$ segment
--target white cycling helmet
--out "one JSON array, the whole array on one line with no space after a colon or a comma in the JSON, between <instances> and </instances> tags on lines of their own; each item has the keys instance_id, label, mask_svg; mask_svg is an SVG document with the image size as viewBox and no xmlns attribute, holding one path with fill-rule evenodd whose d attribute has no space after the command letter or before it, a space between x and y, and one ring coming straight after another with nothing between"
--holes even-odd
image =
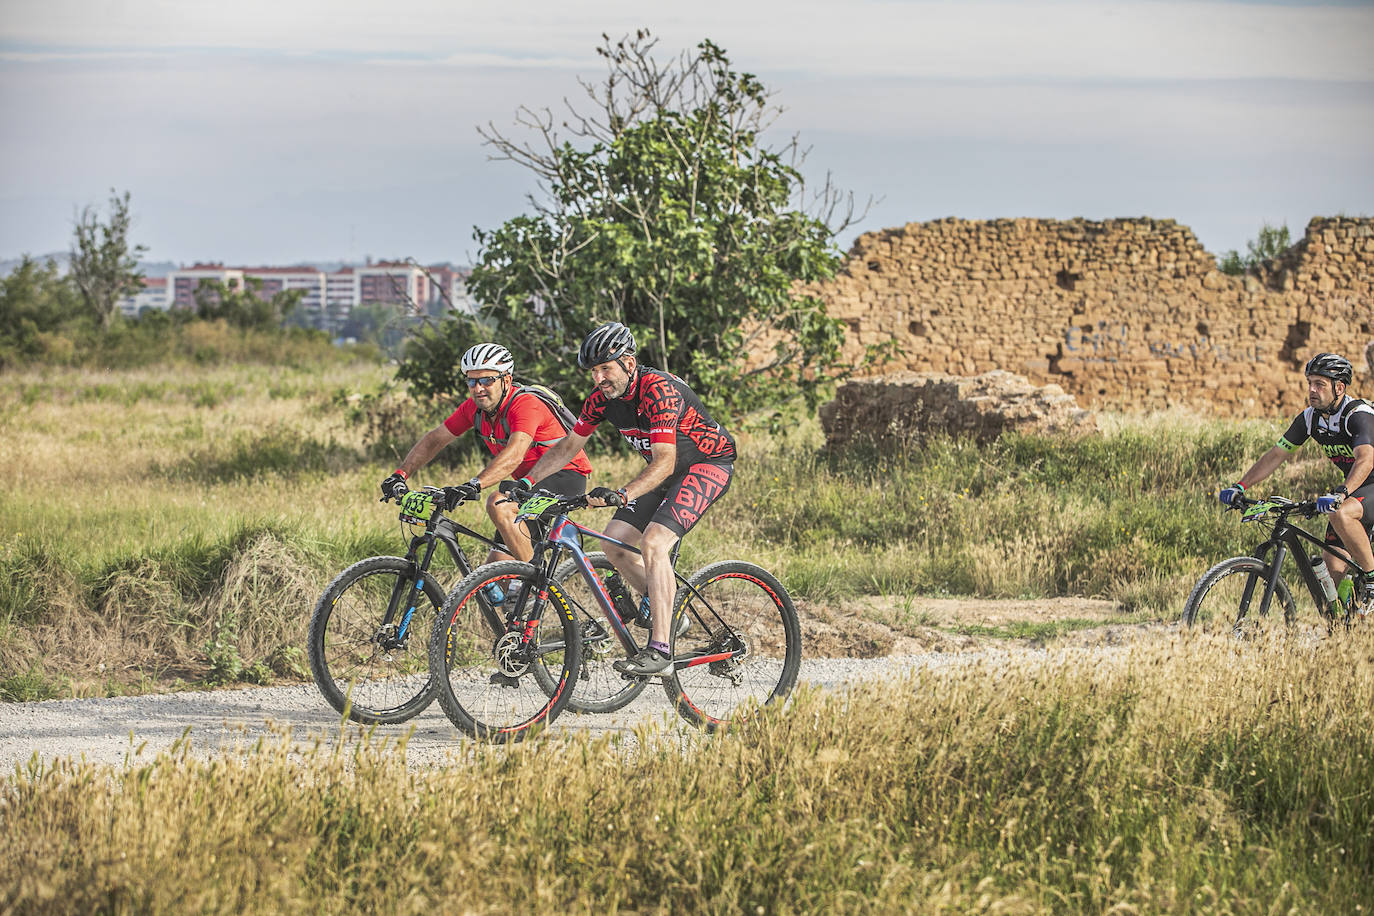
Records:
<instances>
[{"instance_id":1,"label":"white cycling helmet","mask_svg":"<svg viewBox=\"0 0 1374 916\"><path fill-rule=\"evenodd\" d=\"M495 343L481 343L470 348L461 356L460 367L464 373L480 370L491 370L503 375L513 372L514 362L512 355L508 349Z\"/></svg>"}]
</instances>

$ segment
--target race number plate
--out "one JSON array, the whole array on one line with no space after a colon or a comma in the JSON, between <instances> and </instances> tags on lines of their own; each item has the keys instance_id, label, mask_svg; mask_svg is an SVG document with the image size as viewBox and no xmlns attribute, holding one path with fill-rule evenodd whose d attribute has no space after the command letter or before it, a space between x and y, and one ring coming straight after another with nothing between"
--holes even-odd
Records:
<instances>
[{"instance_id":1,"label":"race number plate","mask_svg":"<svg viewBox=\"0 0 1374 916\"><path fill-rule=\"evenodd\" d=\"M410 491L402 498L400 520L412 523L421 523L430 519L433 513L435 505L434 497L430 494L420 491Z\"/></svg>"},{"instance_id":2,"label":"race number plate","mask_svg":"<svg viewBox=\"0 0 1374 916\"><path fill-rule=\"evenodd\" d=\"M560 498L556 496L536 496L528 499L520 505L518 514L522 516L538 516L551 506L559 502Z\"/></svg>"}]
</instances>

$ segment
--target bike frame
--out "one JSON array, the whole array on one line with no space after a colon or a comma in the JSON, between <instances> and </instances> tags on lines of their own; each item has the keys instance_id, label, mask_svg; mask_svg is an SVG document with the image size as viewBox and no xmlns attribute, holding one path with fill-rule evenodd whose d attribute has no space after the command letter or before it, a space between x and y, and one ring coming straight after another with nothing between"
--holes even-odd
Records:
<instances>
[{"instance_id":1,"label":"bike frame","mask_svg":"<svg viewBox=\"0 0 1374 916\"><path fill-rule=\"evenodd\" d=\"M615 609L613 601L582 547L581 537L586 536L623 548L635 554L642 553L639 549L615 538L577 523L563 512L550 519L548 535L536 544L533 565L541 571L542 581L547 584L552 581L553 572L566 554L573 559L579 574L589 588L605 618L628 656L637 652L640 647L626 623ZM674 671L732 658L734 651L712 651L706 649L672 659ZM722 627L729 628L697 590L679 572L673 570L677 581L686 586L707 606ZM706 621L698 617L698 621L707 633L714 636ZM539 610L544 596L540 594L535 610Z\"/></svg>"},{"instance_id":2,"label":"bike frame","mask_svg":"<svg viewBox=\"0 0 1374 916\"><path fill-rule=\"evenodd\" d=\"M1305 541L1330 553L1349 564L1358 568L1349 554L1340 546L1327 543L1290 520L1289 515L1304 510L1304 503L1295 503L1280 508L1269 538L1258 547L1252 555L1268 566L1265 587L1259 610L1260 615L1267 615L1283 564L1289 553L1299 560L1298 565L1299 573L1322 617L1329 618L1331 614L1304 546ZM1252 578L1247 584L1242 597L1242 610L1248 613L1255 583ZM1272 553L1272 558L1265 558Z\"/></svg>"}]
</instances>

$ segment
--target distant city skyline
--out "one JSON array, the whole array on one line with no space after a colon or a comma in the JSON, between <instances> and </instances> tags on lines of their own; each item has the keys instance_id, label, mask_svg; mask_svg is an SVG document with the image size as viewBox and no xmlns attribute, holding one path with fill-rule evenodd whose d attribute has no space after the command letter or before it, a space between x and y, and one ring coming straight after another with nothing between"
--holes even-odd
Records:
<instances>
[{"instance_id":1,"label":"distant city skyline","mask_svg":"<svg viewBox=\"0 0 1374 916\"><path fill-rule=\"evenodd\" d=\"M840 7L815 0L698 3L662 11L619 0L566 5L413 0L399 16L358 0L246 0L231 6L152 0L93 5L79 0L11 0L0 28L0 259L67 249L75 212L88 204L103 210L111 188L132 193L133 241L147 245L146 259L187 265L210 259L246 266L411 258L468 265L478 254L471 227L492 228L526 210L531 176L510 162L490 162L475 127L489 123L510 134L518 106L555 110L605 73L594 47L643 26L657 35L663 60L707 37L725 49L736 69L756 74L786 110L771 135L778 143L795 132L811 150L805 173L877 201L866 218L837 238L842 250L861 232L940 218L1170 218L1188 226L1213 255L1244 248L1264 223L1287 225L1296 241L1312 216L1374 213L1374 3L1212 2L1060 0L1046 3L862 0Z\"/></svg>"}]
</instances>

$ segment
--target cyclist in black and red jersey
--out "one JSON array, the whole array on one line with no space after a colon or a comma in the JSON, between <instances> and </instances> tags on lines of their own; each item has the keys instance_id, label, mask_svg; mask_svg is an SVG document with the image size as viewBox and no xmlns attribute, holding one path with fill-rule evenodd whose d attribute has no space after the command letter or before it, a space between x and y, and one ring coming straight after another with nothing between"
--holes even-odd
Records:
<instances>
[{"instance_id":1,"label":"cyclist in black and red jersey","mask_svg":"<svg viewBox=\"0 0 1374 916\"><path fill-rule=\"evenodd\" d=\"M1318 511L1331 514L1325 541L1342 545L1363 571L1351 570L1356 583L1364 588L1358 608L1367 616L1374 608L1374 552L1371 548L1370 533L1374 521L1374 407L1345 393L1353 377L1353 365L1346 359L1334 353L1318 353L1305 366L1309 406L1295 418L1277 444L1263 455L1236 483L1220 492L1219 500L1229 507L1237 495L1269 476L1309 438L1316 442L1344 477L1342 484L1318 500ZM1324 560L1334 580L1339 581L1347 570L1347 564L1326 550Z\"/></svg>"},{"instance_id":2,"label":"cyclist in black and red jersey","mask_svg":"<svg viewBox=\"0 0 1374 916\"><path fill-rule=\"evenodd\" d=\"M536 479L580 449L601 423L610 421L648 464L636 477L620 489L597 487L588 492L589 505L618 507L604 533L640 549L640 555L607 544L605 552L629 583L648 598L652 632L648 647L631 659L617 661L614 666L625 674L658 675L670 669L669 632L675 581L672 566L672 548L730 486L737 449L730 434L706 412L698 396L680 379L665 371L639 364L632 332L622 324L614 322L597 327L585 339L579 351L579 364L590 371L595 388L585 401L578 421L569 435L541 458L529 476Z\"/></svg>"},{"instance_id":3,"label":"cyclist in black and red jersey","mask_svg":"<svg viewBox=\"0 0 1374 916\"><path fill-rule=\"evenodd\" d=\"M509 349L494 343L480 343L466 350L459 363L471 393L445 421L428 432L412 447L397 469L380 484L384 497L399 499L407 490L407 480L457 437L477 426L479 436L492 456L486 466L464 485L444 488L450 505L477 497L483 489L490 488L508 475L519 481L550 448L568 434L562 424L539 396L515 384L513 377L514 361ZM487 511L498 532L498 539L516 559L528 562L533 553L528 531L515 523L515 505L494 491L487 501ZM567 497L584 494L591 466L580 447L541 477L534 477L540 487ZM494 551L488 557L488 562L505 557Z\"/></svg>"}]
</instances>

